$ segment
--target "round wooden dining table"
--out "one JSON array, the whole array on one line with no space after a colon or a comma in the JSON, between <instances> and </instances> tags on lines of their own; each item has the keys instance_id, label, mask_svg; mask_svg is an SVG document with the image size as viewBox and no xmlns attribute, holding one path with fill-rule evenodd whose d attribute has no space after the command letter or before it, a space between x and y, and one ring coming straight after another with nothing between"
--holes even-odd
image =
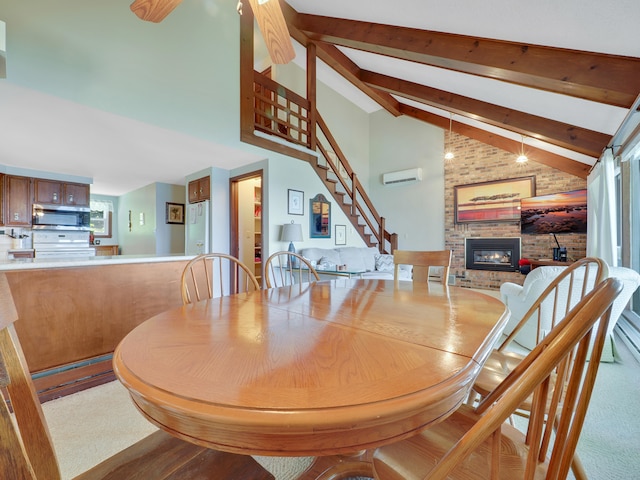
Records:
<instances>
[{"instance_id":1,"label":"round wooden dining table","mask_svg":"<svg viewBox=\"0 0 640 480\"><path fill-rule=\"evenodd\" d=\"M340 279L259 291L207 300L176 308L154 316L131 331L116 348L113 361L116 375L129 391L136 406L152 423L180 438L218 450L251 455L292 456L313 456L350 455L406 438L449 416L465 399L474 380L507 322L509 311L498 299L467 289L434 284L366 279Z\"/></svg>"}]
</instances>

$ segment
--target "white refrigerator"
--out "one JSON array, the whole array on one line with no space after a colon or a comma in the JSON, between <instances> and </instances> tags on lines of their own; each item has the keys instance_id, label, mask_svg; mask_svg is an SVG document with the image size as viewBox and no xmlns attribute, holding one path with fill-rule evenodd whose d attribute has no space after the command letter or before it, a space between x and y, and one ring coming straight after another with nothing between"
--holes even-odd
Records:
<instances>
[{"instance_id":1,"label":"white refrigerator","mask_svg":"<svg viewBox=\"0 0 640 480\"><path fill-rule=\"evenodd\" d=\"M186 235L185 247L186 255L197 255L203 253L209 253L210 243L210 233L209 229L210 215L210 200L205 201L192 204L188 204L185 221L186 225L185 231Z\"/></svg>"}]
</instances>

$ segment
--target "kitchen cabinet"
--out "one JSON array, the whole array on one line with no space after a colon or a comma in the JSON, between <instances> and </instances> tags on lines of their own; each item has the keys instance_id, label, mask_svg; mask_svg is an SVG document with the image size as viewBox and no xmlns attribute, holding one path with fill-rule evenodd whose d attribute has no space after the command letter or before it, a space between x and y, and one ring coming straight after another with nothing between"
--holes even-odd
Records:
<instances>
[{"instance_id":1,"label":"kitchen cabinet","mask_svg":"<svg viewBox=\"0 0 640 480\"><path fill-rule=\"evenodd\" d=\"M2 186L2 197L4 220L4 226L27 227L31 226L32 220L32 178L12 175L4 175Z\"/></svg>"},{"instance_id":2,"label":"kitchen cabinet","mask_svg":"<svg viewBox=\"0 0 640 480\"><path fill-rule=\"evenodd\" d=\"M35 203L64 205L73 206L89 206L90 194L89 185L85 184L69 183L52 180L38 179L34 179L34 191Z\"/></svg>"},{"instance_id":3,"label":"kitchen cabinet","mask_svg":"<svg viewBox=\"0 0 640 480\"><path fill-rule=\"evenodd\" d=\"M210 200L210 178L211 177L207 176L188 182L188 195L189 203L197 203L206 200Z\"/></svg>"}]
</instances>

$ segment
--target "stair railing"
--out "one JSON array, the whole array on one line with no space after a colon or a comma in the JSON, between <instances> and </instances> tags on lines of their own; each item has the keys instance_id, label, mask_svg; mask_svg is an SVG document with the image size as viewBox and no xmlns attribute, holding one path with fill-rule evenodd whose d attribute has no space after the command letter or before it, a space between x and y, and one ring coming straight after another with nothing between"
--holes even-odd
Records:
<instances>
[{"instance_id":1,"label":"stair railing","mask_svg":"<svg viewBox=\"0 0 640 480\"><path fill-rule=\"evenodd\" d=\"M254 130L278 137L292 143L321 153L313 167L366 243L371 246L375 245L381 253L391 253L397 248L398 236L387 231L385 227L385 218L378 213L368 195L320 114L315 110L315 126L311 120L311 102L261 73L254 71ZM316 135L311 134L314 128Z\"/></svg>"}]
</instances>

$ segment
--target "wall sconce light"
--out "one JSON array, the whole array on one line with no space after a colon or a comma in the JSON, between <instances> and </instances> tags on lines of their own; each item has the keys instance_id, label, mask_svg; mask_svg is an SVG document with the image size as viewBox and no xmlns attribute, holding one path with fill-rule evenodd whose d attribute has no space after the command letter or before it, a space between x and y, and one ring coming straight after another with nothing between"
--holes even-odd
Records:
<instances>
[{"instance_id":1,"label":"wall sconce light","mask_svg":"<svg viewBox=\"0 0 640 480\"><path fill-rule=\"evenodd\" d=\"M516 162L521 165L526 163L528 162L528 158L525 154L524 149L524 136L521 136L521 151L519 156L517 157Z\"/></svg>"},{"instance_id":2,"label":"wall sconce light","mask_svg":"<svg viewBox=\"0 0 640 480\"><path fill-rule=\"evenodd\" d=\"M454 154L451 148L452 123L452 118L453 114L451 113L450 112L449 132L447 144L446 152L444 156L445 161L448 163L452 162L454 158Z\"/></svg>"}]
</instances>

